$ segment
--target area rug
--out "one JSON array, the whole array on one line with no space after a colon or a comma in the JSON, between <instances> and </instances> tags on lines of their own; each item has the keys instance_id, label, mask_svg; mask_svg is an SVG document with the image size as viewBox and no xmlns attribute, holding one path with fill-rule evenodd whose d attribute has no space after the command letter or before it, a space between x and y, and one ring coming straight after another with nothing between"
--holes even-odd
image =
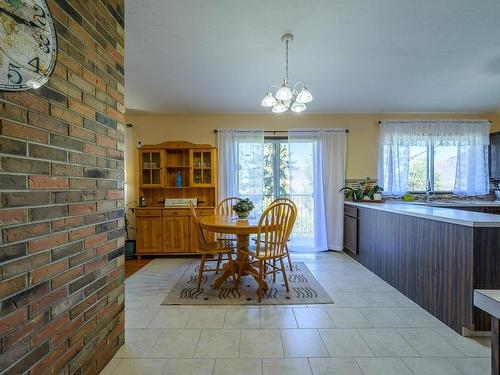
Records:
<instances>
[{"instance_id":1,"label":"area rug","mask_svg":"<svg viewBox=\"0 0 500 375\"><path fill-rule=\"evenodd\" d=\"M287 293L282 275L279 272L274 283L269 275L266 280L269 287L264 298L259 304L257 293L257 283L251 275L243 277L238 289L234 289L231 283L227 282L217 289L212 288L213 281L220 276L212 272L204 274L201 290L197 292L197 280L199 264L191 264L179 279L161 305L282 305L305 304L334 304L333 300L318 282L304 263L294 263L291 271L287 265L287 273L290 291Z\"/></svg>"}]
</instances>

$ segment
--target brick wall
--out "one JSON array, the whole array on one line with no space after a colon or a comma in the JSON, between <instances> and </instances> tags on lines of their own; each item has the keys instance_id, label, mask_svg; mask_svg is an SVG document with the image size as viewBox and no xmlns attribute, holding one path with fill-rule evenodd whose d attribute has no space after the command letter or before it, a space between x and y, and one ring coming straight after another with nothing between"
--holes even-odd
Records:
<instances>
[{"instance_id":1,"label":"brick wall","mask_svg":"<svg viewBox=\"0 0 500 375\"><path fill-rule=\"evenodd\" d=\"M59 53L55 70L47 85L38 90L20 93L0 92L0 340L0 373L13 374L96 374L102 369L123 342L124 321L123 256L123 157L124 139L123 18L124 0L48 0L58 35Z\"/></svg>"}]
</instances>

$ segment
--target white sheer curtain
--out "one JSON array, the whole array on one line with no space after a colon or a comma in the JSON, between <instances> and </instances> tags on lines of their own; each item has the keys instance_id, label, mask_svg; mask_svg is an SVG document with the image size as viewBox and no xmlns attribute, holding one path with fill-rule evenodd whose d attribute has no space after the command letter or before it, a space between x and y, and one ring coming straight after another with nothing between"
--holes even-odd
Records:
<instances>
[{"instance_id":1,"label":"white sheer curtain","mask_svg":"<svg viewBox=\"0 0 500 375\"><path fill-rule=\"evenodd\" d=\"M264 131L261 129L217 129L217 136L218 158L219 167L218 184L218 193L219 201L229 196L240 196L250 198L256 205L257 212L262 210L264 187Z\"/></svg>"},{"instance_id":2,"label":"white sheer curtain","mask_svg":"<svg viewBox=\"0 0 500 375\"><path fill-rule=\"evenodd\" d=\"M320 251L325 250L343 250L343 195L337 193L344 184L345 178L346 144L346 133L344 129L322 129L314 130L308 129L306 130L288 130L289 152L290 193L292 199L297 203L299 211L297 220L292 237L291 249L296 250ZM312 232L312 238L308 238Z\"/></svg>"},{"instance_id":3,"label":"white sheer curtain","mask_svg":"<svg viewBox=\"0 0 500 375\"><path fill-rule=\"evenodd\" d=\"M490 122L485 120L407 120L405 121L382 121L380 125L381 130L378 178L386 193L398 195L404 194L408 189L409 159L409 151L411 146L426 146L430 147L447 146L457 146L457 158L454 194L478 195L488 193L489 186L488 163L487 147L489 143Z\"/></svg>"}]
</instances>

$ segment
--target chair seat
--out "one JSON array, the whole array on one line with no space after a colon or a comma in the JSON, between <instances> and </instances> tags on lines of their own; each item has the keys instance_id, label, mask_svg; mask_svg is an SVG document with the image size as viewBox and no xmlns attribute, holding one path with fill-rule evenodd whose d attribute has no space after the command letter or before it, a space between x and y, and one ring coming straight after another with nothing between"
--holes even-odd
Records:
<instances>
[{"instance_id":1,"label":"chair seat","mask_svg":"<svg viewBox=\"0 0 500 375\"><path fill-rule=\"evenodd\" d=\"M207 242L205 246L207 247L201 251L204 253L214 255L218 254L231 253L233 252L234 248L234 247L223 244L219 242Z\"/></svg>"}]
</instances>

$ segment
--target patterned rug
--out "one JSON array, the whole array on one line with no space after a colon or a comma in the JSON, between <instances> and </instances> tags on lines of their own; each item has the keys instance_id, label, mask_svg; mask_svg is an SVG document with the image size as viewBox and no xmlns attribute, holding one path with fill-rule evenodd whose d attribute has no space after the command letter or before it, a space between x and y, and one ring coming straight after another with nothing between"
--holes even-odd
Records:
<instances>
[{"instance_id":1,"label":"patterned rug","mask_svg":"<svg viewBox=\"0 0 500 375\"><path fill-rule=\"evenodd\" d=\"M210 286L216 278L220 276L212 272L205 273L200 291L197 291L197 279L199 264L194 264L189 266L185 272L179 279L161 305L252 305L259 304L257 293L257 283L252 276L244 276L238 289L234 289L231 283L226 282L219 289L214 289ZM266 278L269 288L260 304L269 305L310 304L334 304L332 299L315 278L304 263L294 263L291 271L287 265L287 273L290 290L287 294L281 272L277 276L274 284L271 275Z\"/></svg>"}]
</instances>

